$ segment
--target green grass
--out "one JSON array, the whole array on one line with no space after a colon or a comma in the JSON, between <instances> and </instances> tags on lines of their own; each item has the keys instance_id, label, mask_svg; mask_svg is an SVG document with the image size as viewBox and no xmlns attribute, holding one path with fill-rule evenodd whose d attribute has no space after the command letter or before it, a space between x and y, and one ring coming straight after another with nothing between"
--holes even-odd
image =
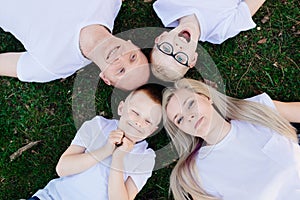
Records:
<instances>
[{"instance_id":1,"label":"green grass","mask_svg":"<svg viewBox=\"0 0 300 200\"><path fill-rule=\"evenodd\" d=\"M78 104L77 106L86 111L74 121L72 110L73 103L72 94L76 75L63 80L59 80L44 84L30 83L24 83L12 78L0 77L0 194L0 199L13 199L28 198L40 188L44 187L50 180L56 177L55 166L61 154L68 146L76 133L76 129L84 120L104 111L104 116L111 117L115 111L111 111L110 98L112 88L105 86L102 82L98 83L101 89L96 92L96 114L92 106ZM217 65L226 87L226 94L236 97L245 98L263 92L267 92L274 99L285 101L300 101L300 68L299 64L300 54L299 49L300 15L299 0L276 0L267 1L254 17L254 21L261 30L255 29L241 33L237 36L228 40L221 45L214 45L207 43L201 43ZM114 34L135 28L144 27L163 27L152 9L152 3L145 3L140 0L132 1L126 0L123 5L115 24ZM153 172L154 173L136 199L144 200L155 199L168 199L169 177L173 164ZM23 51L23 46L11 35L0 30L0 52ZM10 163L9 156L15 151L29 142L41 140L39 144L24 153ZM165 145L168 141L163 133L152 137L149 142L153 148L158 149ZM188 73L188 77L200 78L194 69ZM88 93L80 97L92 98L90 93L81 88L81 91ZM261 19L267 15L271 18L265 23L261 23ZM267 39L265 43L258 45L258 41L265 38ZM94 102L93 98L88 101Z\"/></svg>"}]
</instances>

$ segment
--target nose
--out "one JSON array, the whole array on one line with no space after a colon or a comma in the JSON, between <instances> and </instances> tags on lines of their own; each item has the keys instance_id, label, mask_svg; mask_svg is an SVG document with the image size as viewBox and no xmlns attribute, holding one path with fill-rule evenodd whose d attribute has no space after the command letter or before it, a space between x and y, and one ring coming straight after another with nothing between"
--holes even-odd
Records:
<instances>
[{"instance_id":1,"label":"nose","mask_svg":"<svg viewBox=\"0 0 300 200\"><path fill-rule=\"evenodd\" d=\"M176 42L175 45L177 49L180 48L178 49L182 50L182 45L181 45Z\"/></svg>"},{"instance_id":2,"label":"nose","mask_svg":"<svg viewBox=\"0 0 300 200\"><path fill-rule=\"evenodd\" d=\"M129 65L130 61L129 57L128 59L129 56L125 54L123 56L123 54L119 56L114 60L114 64L122 65L125 66Z\"/></svg>"},{"instance_id":3,"label":"nose","mask_svg":"<svg viewBox=\"0 0 300 200\"><path fill-rule=\"evenodd\" d=\"M138 117L137 119L136 117L135 124L136 126L141 127L142 127L144 123L143 122L142 118Z\"/></svg>"},{"instance_id":4,"label":"nose","mask_svg":"<svg viewBox=\"0 0 300 200\"><path fill-rule=\"evenodd\" d=\"M189 113L188 120L191 121L195 118L195 114L194 113L191 113L190 115Z\"/></svg>"}]
</instances>

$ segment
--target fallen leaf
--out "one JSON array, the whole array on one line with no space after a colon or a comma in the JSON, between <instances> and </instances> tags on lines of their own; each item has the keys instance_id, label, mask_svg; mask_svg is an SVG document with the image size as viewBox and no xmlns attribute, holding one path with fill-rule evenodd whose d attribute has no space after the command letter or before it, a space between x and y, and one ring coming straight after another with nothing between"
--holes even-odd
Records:
<instances>
[{"instance_id":1,"label":"fallen leaf","mask_svg":"<svg viewBox=\"0 0 300 200\"><path fill-rule=\"evenodd\" d=\"M278 67L278 62L274 62L276 63L273 63L273 66L277 67L278 69L279 65Z\"/></svg>"},{"instance_id":2,"label":"fallen leaf","mask_svg":"<svg viewBox=\"0 0 300 200\"><path fill-rule=\"evenodd\" d=\"M269 22L270 17L269 19L269 15L266 15L266 17L265 15L261 21L263 24L267 22L268 20Z\"/></svg>"},{"instance_id":3,"label":"fallen leaf","mask_svg":"<svg viewBox=\"0 0 300 200\"><path fill-rule=\"evenodd\" d=\"M262 44L266 43L267 39L265 38L262 39L257 42L258 44Z\"/></svg>"},{"instance_id":4,"label":"fallen leaf","mask_svg":"<svg viewBox=\"0 0 300 200\"><path fill-rule=\"evenodd\" d=\"M18 149L17 151L10 155L10 161L12 161L18 157L25 151L31 148L35 145L39 143L41 141L39 140L40 141L31 142L24 146Z\"/></svg>"},{"instance_id":5,"label":"fallen leaf","mask_svg":"<svg viewBox=\"0 0 300 200\"><path fill-rule=\"evenodd\" d=\"M151 0L144 0L145 3L149 3L153 1Z\"/></svg>"}]
</instances>

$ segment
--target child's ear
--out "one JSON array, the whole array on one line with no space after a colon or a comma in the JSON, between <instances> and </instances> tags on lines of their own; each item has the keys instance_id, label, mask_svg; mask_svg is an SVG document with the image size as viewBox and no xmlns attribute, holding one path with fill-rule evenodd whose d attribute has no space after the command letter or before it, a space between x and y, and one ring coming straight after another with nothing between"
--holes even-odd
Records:
<instances>
[{"instance_id":1,"label":"child's ear","mask_svg":"<svg viewBox=\"0 0 300 200\"><path fill-rule=\"evenodd\" d=\"M199 53L195 52L194 53L193 59L192 59L189 64L189 68L193 68L196 64L198 56L198 54Z\"/></svg>"},{"instance_id":2,"label":"child's ear","mask_svg":"<svg viewBox=\"0 0 300 200\"><path fill-rule=\"evenodd\" d=\"M160 35L155 38L155 44L159 43L159 41L161 37L162 36L168 33L169 32L165 31L164 32L160 34Z\"/></svg>"},{"instance_id":3,"label":"child's ear","mask_svg":"<svg viewBox=\"0 0 300 200\"><path fill-rule=\"evenodd\" d=\"M100 76L100 78L106 83L104 84L111 85L111 83L109 79L108 80L102 71L99 76Z\"/></svg>"},{"instance_id":4,"label":"child's ear","mask_svg":"<svg viewBox=\"0 0 300 200\"><path fill-rule=\"evenodd\" d=\"M119 103L118 110L118 115L121 116L123 111L124 105L124 101L122 101Z\"/></svg>"}]
</instances>

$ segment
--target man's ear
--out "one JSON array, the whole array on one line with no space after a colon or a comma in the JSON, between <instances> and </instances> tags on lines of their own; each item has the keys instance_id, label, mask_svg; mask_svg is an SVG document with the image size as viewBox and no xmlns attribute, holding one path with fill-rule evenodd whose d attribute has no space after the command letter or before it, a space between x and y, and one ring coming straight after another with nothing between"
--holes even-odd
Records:
<instances>
[{"instance_id":1,"label":"man's ear","mask_svg":"<svg viewBox=\"0 0 300 200\"><path fill-rule=\"evenodd\" d=\"M121 101L118 106L118 115L121 116L123 111L124 105L124 101Z\"/></svg>"},{"instance_id":2,"label":"man's ear","mask_svg":"<svg viewBox=\"0 0 300 200\"><path fill-rule=\"evenodd\" d=\"M160 34L160 35L155 38L155 44L159 43L159 41L161 37L162 36L168 33L169 32L165 31L164 32Z\"/></svg>"},{"instance_id":3,"label":"man's ear","mask_svg":"<svg viewBox=\"0 0 300 200\"><path fill-rule=\"evenodd\" d=\"M109 79L108 80L102 71L99 76L100 76L100 78L106 83L104 84L111 85L111 83Z\"/></svg>"},{"instance_id":4,"label":"man's ear","mask_svg":"<svg viewBox=\"0 0 300 200\"><path fill-rule=\"evenodd\" d=\"M198 56L198 54L199 53L195 52L194 53L193 59L192 59L189 64L189 68L193 68L196 64Z\"/></svg>"}]
</instances>

